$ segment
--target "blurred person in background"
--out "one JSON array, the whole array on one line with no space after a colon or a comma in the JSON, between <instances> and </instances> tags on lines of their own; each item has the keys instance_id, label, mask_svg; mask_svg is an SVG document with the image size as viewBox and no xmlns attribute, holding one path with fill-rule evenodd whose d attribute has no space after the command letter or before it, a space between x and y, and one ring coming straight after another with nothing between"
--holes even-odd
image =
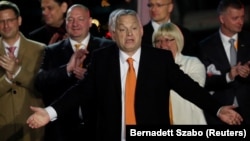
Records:
<instances>
[{"instance_id":1,"label":"blurred person in background","mask_svg":"<svg viewBox=\"0 0 250 141\"><path fill-rule=\"evenodd\" d=\"M172 22L171 19L171 15L174 8L175 1L173 0L148 0L148 5L149 14L151 19L147 24L143 26L144 34L142 38L142 44L146 46L153 47L152 37L154 32L159 28L161 24ZM194 37L190 31L186 28L179 25L178 25L184 37L184 46L182 52L185 55L197 56L198 42Z\"/></svg>"},{"instance_id":2,"label":"blurred person in background","mask_svg":"<svg viewBox=\"0 0 250 141\"><path fill-rule=\"evenodd\" d=\"M67 0L41 0L41 5L42 13L44 24L43 26L38 28L34 30L29 33L29 38L46 44L48 45L54 43L63 39L67 37L65 26L65 14L67 10L69 5L67 2Z\"/></svg>"}]
</instances>

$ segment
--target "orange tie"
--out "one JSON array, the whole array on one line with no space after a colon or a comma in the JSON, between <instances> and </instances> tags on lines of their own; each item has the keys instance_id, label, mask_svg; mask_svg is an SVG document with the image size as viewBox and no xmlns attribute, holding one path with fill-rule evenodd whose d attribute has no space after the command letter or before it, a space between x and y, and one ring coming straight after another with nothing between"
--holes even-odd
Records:
<instances>
[{"instance_id":1,"label":"orange tie","mask_svg":"<svg viewBox=\"0 0 250 141\"><path fill-rule=\"evenodd\" d=\"M170 125L173 125L173 113L172 108L171 95L169 98L169 115L170 121Z\"/></svg>"},{"instance_id":2,"label":"orange tie","mask_svg":"<svg viewBox=\"0 0 250 141\"><path fill-rule=\"evenodd\" d=\"M80 44L76 44L74 45L77 52L79 50L82 44L78 43ZM83 65L81 63L79 67L82 67Z\"/></svg>"},{"instance_id":3,"label":"orange tie","mask_svg":"<svg viewBox=\"0 0 250 141\"><path fill-rule=\"evenodd\" d=\"M125 116L126 125L135 125L136 123L134 107L134 98L135 94L136 80L136 76L135 71L133 65L133 59L131 58L129 58L127 59L129 66L127 74L126 82L125 87L125 112L126 118Z\"/></svg>"},{"instance_id":4,"label":"orange tie","mask_svg":"<svg viewBox=\"0 0 250 141\"><path fill-rule=\"evenodd\" d=\"M82 44L76 44L74 45L76 49L76 51L80 49L81 45Z\"/></svg>"}]
</instances>

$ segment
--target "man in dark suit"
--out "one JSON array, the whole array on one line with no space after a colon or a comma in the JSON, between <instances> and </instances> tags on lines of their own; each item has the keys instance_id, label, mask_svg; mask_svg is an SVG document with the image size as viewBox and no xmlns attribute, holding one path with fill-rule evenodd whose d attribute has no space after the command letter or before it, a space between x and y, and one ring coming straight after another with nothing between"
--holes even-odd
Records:
<instances>
[{"instance_id":1,"label":"man in dark suit","mask_svg":"<svg viewBox=\"0 0 250 141\"><path fill-rule=\"evenodd\" d=\"M142 39L142 45L148 46L152 46L153 48L152 36L154 31L156 31L162 23L171 22L171 21L170 17L174 7L174 1L172 0L148 0L149 14L151 19L147 24L143 26L144 33ZM198 42L194 37L190 31L186 28L179 25L178 25L184 37L184 49L183 47L182 53L185 55L197 56Z\"/></svg>"},{"instance_id":2,"label":"man in dark suit","mask_svg":"<svg viewBox=\"0 0 250 141\"><path fill-rule=\"evenodd\" d=\"M86 71L86 67L90 61L90 57L93 50L103 47L107 46L113 43L111 40L106 39L92 36L89 32L92 22L88 8L82 5L74 5L69 8L66 19L66 27L69 37L63 40L53 44L49 45L45 50L45 54L44 59L39 72L36 78L35 85L38 90L43 93L43 99L46 106L50 105L53 101L60 97L66 90L78 81L82 79L84 74ZM79 109L75 108L66 116L61 119L46 126L45 140L62 141L67 141L76 139L82 137L82 133L77 134L79 125L81 121L79 117ZM77 65L72 62L74 54L76 54L78 49L74 48L75 44L81 44L80 49L85 49L89 53L84 61Z\"/></svg>"},{"instance_id":3,"label":"man in dark suit","mask_svg":"<svg viewBox=\"0 0 250 141\"><path fill-rule=\"evenodd\" d=\"M29 33L29 38L43 43L47 45L54 43L63 39L67 37L66 33L65 24L65 14L68 8L68 5L67 0L41 0L41 4L42 12L43 19L45 24L41 27L38 28L34 30Z\"/></svg>"},{"instance_id":4,"label":"man in dark suit","mask_svg":"<svg viewBox=\"0 0 250 141\"><path fill-rule=\"evenodd\" d=\"M125 9L116 14L116 17L112 34L117 45L113 45L93 52L92 60L84 79L76 85L68 90L63 97L45 109L37 107L30 107L35 113L27 119L27 123L32 128L38 128L45 125L50 121L60 117L64 115L73 108L76 108L80 103L87 106L91 106L95 109L92 115L94 121L90 121L95 128L92 132L96 134L92 139L94 141L113 141L126 140L125 133L125 113L125 84L128 65L126 61L128 58L133 59L133 66L137 76L136 83L136 88L134 92L134 96L135 100L130 102L134 102L134 107L136 123L129 125L146 125L153 126L155 125L162 126L170 124L168 110L170 89L173 89L185 98L191 101L214 115L217 115L220 119L229 124L239 124L242 120L241 116L233 110L234 106L223 106L216 102L207 92L207 91L180 70L178 65L175 64L172 55L170 51L154 48L141 47L141 38L143 33L143 29L136 11Z\"/></svg>"},{"instance_id":5,"label":"man in dark suit","mask_svg":"<svg viewBox=\"0 0 250 141\"><path fill-rule=\"evenodd\" d=\"M221 25L219 31L203 40L200 43L200 58L206 67L207 71L207 77L205 87L211 94L215 98L223 104L228 105L233 104L237 106L237 109L244 119L244 123L250 124L250 112L248 108L250 105L249 99L250 101L250 79L249 75L250 69L249 70L250 60L250 40L249 42L250 33L243 31L242 29L244 22L245 10L243 5L240 0L221 0L218 6L218 10L219 18ZM233 64L230 62L233 60L233 56L230 55L230 46L229 39L235 40L234 45L235 45L232 49L237 48L237 61ZM208 124L223 124L220 120L207 113L205 113Z\"/></svg>"}]
</instances>

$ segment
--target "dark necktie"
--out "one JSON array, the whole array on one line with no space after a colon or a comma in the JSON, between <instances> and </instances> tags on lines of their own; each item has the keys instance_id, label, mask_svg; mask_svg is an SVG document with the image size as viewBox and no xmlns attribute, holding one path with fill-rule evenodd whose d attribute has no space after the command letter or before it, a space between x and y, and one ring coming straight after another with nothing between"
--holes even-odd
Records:
<instances>
[{"instance_id":1,"label":"dark necktie","mask_svg":"<svg viewBox=\"0 0 250 141\"><path fill-rule=\"evenodd\" d=\"M136 123L135 115L134 104L135 91L136 85L136 76L135 71L133 65L133 60L132 58L128 58L127 61L129 65L129 66L126 79L125 90L125 117L126 125L135 125Z\"/></svg>"}]
</instances>

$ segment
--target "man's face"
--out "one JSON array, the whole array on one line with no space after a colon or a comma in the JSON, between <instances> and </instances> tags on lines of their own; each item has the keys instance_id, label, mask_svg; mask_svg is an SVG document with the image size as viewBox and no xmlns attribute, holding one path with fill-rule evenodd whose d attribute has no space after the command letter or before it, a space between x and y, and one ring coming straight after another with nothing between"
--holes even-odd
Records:
<instances>
[{"instance_id":1,"label":"man's face","mask_svg":"<svg viewBox=\"0 0 250 141\"><path fill-rule=\"evenodd\" d=\"M244 8L240 9L236 9L231 7L228 7L226 11L221 14L219 18L220 18L222 32L227 35L230 36L231 36L241 31L244 23L244 19L245 15Z\"/></svg>"},{"instance_id":2,"label":"man's face","mask_svg":"<svg viewBox=\"0 0 250 141\"><path fill-rule=\"evenodd\" d=\"M77 41L82 41L87 35L92 24L92 18L90 16L89 11L82 9L84 8L79 7L75 7L69 12L68 13L66 19L66 28L67 32L71 38Z\"/></svg>"},{"instance_id":3,"label":"man's face","mask_svg":"<svg viewBox=\"0 0 250 141\"><path fill-rule=\"evenodd\" d=\"M122 50L128 54L134 54L134 53L141 45L141 40L143 33L142 25L141 24L135 16L129 15L126 15L119 17L116 22L116 25L114 34L114 39L121 50Z\"/></svg>"},{"instance_id":4,"label":"man's face","mask_svg":"<svg viewBox=\"0 0 250 141\"><path fill-rule=\"evenodd\" d=\"M148 2L149 14L152 20L160 24L169 21L171 12L172 12L173 8L173 4L172 0L148 0Z\"/></svg>"},{"instance_id":5,"label":"man's face","mask_svg":"<svg viewBox=\"0 0 250 141\"><path fill-rule=\"evenodd\" d=\"M60 27L64 20L64 13L65 13L67 9L67 5L68 4L64 3L60 5L53 0L42 0L41 2L41 6L42 10L43 18L46 24L53 27Z\"/></svg>"},{"instance_id":6,"label":"man's face","mask_svg":"<svg viewBox=\"0 0 250 141\"><path fill-rule=\"evenodd\" d=\"M9 9L5 10L0 11L0 32L1 36L5 39L11 39L16 37L17 36L18 36L19 31L19 27L21 24L21 17L17 17L14 12L13 10Z\"/></svg>"}]
</instances>

